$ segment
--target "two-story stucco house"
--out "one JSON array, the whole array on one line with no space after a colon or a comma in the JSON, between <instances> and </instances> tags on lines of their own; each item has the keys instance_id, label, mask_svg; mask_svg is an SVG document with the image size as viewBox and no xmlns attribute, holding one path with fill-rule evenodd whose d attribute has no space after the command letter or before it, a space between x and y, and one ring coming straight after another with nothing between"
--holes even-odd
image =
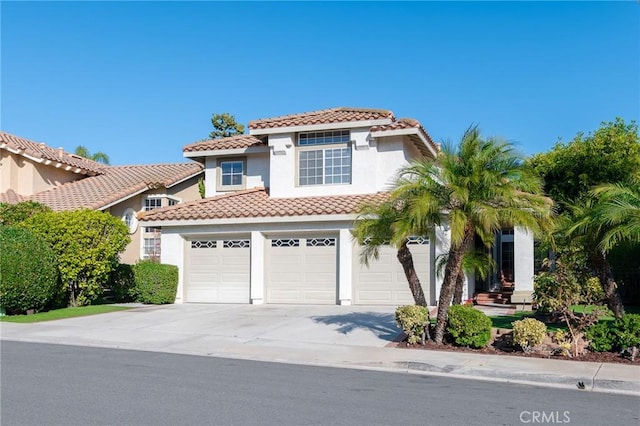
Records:
<instances>
[{"instance_id":1,"label":"two-story stucco house","mask_svg":"<svg viewBox=\"0 0 640 426\"><path fill-rule=\"evenodd\" d=\"M200 198L197 183L198 178L203 174L203 166L195 162L187 163L109 166L66 152L61 148L55 149L46 145L4 132L0 132L0 202L16 203L22 201L35 201L46 205L57 211L85 208L104 211L122 219L128 225L131 241L121 256L121 262L134 263L140 258L160 257L161 232L159 228L138 226L137 213Z\"/></svg>"},{"instance_id":2,"label":"two-story stucco house","mask_svg":"<svg viewBox=\"0 0 640 426\"><path fill-rule=\"evenodd\" d=\"M396 119L391 111L356 108L336 108L325 110L258 120L249 123L249 134L195 143L184 147L184 156L205 164L206 198L142 214L139 221L145 226L162 228L161 262L179 266L180 278L176 302L225 303L281 303L395 305L413 303L405 276L392 247L383 248L379 260L366 267L360 264L360 249L350 235L358 206L367 201L384 200L398 169L420 156L435 156L438 149L420 123L412 119ZM495 254L499 259L504 248L506 255L502 266L511 268L520 290L530 290L533 273L532 238L524 231L505 230ZM447 247L447 230L442 229L430 238L415 238L410 245L417 271L430 305L436 303L440 285L435 273L435 259ZM469 295L475 291L475 282L471 278L465 291ZM524 255L513 256L514 250Z\"/></svg>"}]
</instances>

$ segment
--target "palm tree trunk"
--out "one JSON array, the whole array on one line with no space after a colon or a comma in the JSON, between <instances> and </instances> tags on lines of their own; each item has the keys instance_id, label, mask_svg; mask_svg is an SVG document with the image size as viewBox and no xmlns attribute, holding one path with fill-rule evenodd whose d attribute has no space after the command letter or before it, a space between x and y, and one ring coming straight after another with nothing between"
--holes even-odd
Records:
<instances>
[{"instance_id":1,"label":"palm tree trunk","mask_svg":"<svg viewBox=\"0 0 640 426\"><path fill-rule=\"evenodd\" d=\"M453 304L461 304L462 302L462 298L465 281L465 275L462 269L461 269L458 274L457 278L456 279L455 289L453 299Z\"/></svg>"},{"instance_id":2,"label":"palm tree trunk","mask_svg":"<svg viewBox=\"0 0 640 426\"><path fill-rule=\"evenodd\" d=\"M426 300L419 278L416 273L411 253L407 245L406 239L402 244L397 253L397 257L402 266L416 305L423 306L427 306Z\"/></svg>"},{"instance_id":3,"label":"palm tree trunk","mask_svg":"<svg viewBox=\"0 0 640 426\"><path fill-rule=\"evenodd\" d=\"M599 279L604 291L607 305L616 318L621 318L624 313L624 308L610 265L604 254L600 251L596 251L592 258L595 271Z\"/></svg>"},{"instance_id":4,"label":"palm tree trunk","mask_svg":"<svg viewBox=\"0 0 640 426\"><path fill-rule=\"evenodd\" d=\"M452 301L455 288L458 277L461 272L463 256L473 241L474 235L474 231L472 227L466 227L463 240L459 246L450 248L448 259L445 269L445 273L439 297L437 319L434 336L434 340L436 344L442 344L448 316L449 307Z\"/></svg>"}]
</instances>

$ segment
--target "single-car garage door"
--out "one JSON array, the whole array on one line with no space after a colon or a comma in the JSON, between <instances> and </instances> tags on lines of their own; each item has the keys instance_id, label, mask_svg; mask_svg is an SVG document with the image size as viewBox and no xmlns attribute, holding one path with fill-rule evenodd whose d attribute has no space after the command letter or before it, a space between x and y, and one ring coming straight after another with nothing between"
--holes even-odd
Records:
<instances>
[{"instance_id":1,"label":"single-car garage door","mask_svg":"<svg viewBox=\"0 0 640 426\"><path fill-rule=\"evenodd\" d=\"M250 299L250 239L216 239L206 240L202 239L188 242L187 255L185 261L186 271L185 294L185 301L195 303L249 303Z\"/></svg>"},{"instance_id":2,"label":"single-car garage door","mask_svg":"<svg viewBox=\"0 0 640 426\"><path fill-rule=\"evenodd\" d=\"M353 284L354 304L365 305L392 305L397 306L415 303L402 266L397 258L397 250L389 246L380 247L379 260L371 260L368 267L360 263L360 248L356 246L354 256L354 279ZM408 245L412 254L413 262L427 300L429 299L429 276L430 252L428 239L420 237L412 237Z\"/></svg>"},{"instance_id":3,"label":"single-car garage door","mask_svg":"<svg viewBox=\"0 0 640 426\"><path fill-rule=\"evenodd\" d=\"M337 237L323 237L296 238L275 238L267 240L267 256L265 264L266 278L266 303L333 304L337 304L336 288L337 284L336 277L336 249Z\"/></svg>"}]
</instances>

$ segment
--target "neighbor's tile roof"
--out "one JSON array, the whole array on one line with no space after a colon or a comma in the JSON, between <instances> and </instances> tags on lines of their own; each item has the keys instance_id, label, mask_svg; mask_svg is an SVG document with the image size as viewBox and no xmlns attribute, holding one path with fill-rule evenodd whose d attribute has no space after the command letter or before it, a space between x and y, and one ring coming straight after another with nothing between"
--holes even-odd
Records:
<instances>
[{"instance_id":1,"label":"neighbor's tile roof","mask_svg":"<svg viewBox=\"0 0 640 426\"><path fill-rule=\"evenodd\" d=\"M371 132L383 131L390 130L397 130L411 128L416 128L422 133L425 138L431 145L435 152L439 150L437 146L422 125L416 120L412 118L402 118L389 124L385 125L379 125L371 127Z\"/></svg>"},{"instance_id":2,"label":"neighbor's tile roof","mask_svg":"<svg viewBox=\"0 0 640 426\"><path fill-rule=\"evenodd\" d=\"M175 164L165 164L112 166L106 167L102 170L103 174L82 179L77 181L66 183L55 188L40 192L28 197L31 200L39 202L49 206L54 210L71 210L81 208L100 209L148 189L160 187L169 187L183 180L196 175L202 171L203 166L197 163L177 163Z\"/></svg>"},{"instance_id":3,"label":"neighbor's tile roof","mask_svg":"<svg viewBox=\"0 0 640 426\"><path fill-rule=\"evenodd\" d=\"M25 201L28 197L18 194L12 189L9 189L5 192L0 193L0 203L16 204L20 202Z\"/></svg>"},{"instance_id":4,"label":"neighbor's tile roof","mask_svg":"<svg viewBox=\"0 0 640 426\"><path fill-rule=\"evenodd\" d=\"M383 119L389 119L394 120L393 112L386 110L359 108L340 107L329 109L316 111L255 120L249 122L249 129L260 129L286 127L333 123L376 120Z\"/></svg>"},{"instance_id":5,"label":"neighbor's tile roof","mask_svg":"<svg viewBox=\"0 0 640 426\"><path fill-rule=\"evenodd\" d=\"M375 203L385 201L388 197L387 193L352 195L322 196L289 198L271 198L265 188L255 188L251 189L213 197L142 213L140 221L162 221L185 220L251 218L322 215L354 214L363 203L371 202Z\"/></svg>"},{"instance_id":6,"label":"neighbor's tile roof","mask_svg":"<svg viewBox=\"0 0 640 426\"><path fill-rule=\"evenodd\" d=\"M19 155L30 157L39 162L56 166L56 164L70 167L71 172L89 175L93 175L101 173L106 166L95 161L66 152L61 149L55 149L48 146L43 143L36 142L1 131L0 132L0 148L6 149Z\"/></svg>"},{"instance_id":7,"label":"neighbor's tile roof","mask_svg":"<svg viewBox=\"0 0 640 426\"><path fill-rule=\"evenodd\" d=\"M265 145L267 143L251 135L244 134L223 138L207 140L194 143L184 146L183 151L184 152L206 151L211 150L236 149L249 148L247 147Z\"/></svg>"}]
</instances>

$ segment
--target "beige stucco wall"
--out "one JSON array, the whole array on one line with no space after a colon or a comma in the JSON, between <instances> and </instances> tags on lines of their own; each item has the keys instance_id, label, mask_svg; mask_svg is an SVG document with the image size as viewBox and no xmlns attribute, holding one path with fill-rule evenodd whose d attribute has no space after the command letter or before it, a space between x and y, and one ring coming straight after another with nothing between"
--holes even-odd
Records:
<instances>
[{"instance_id":1,"label":"beige stucco wall","mask_svg":"<svg viewBox=\"0 0 640 426\"><path fill-rule=\"evenodd\" d=\"M158 196L167 196L175 198L181 203L200 199L197 182L199 176L196 176L170 188L163 187L149 190L110 207L106 211L117 217L122 218L126 210L130 208L139 213L143 211L144 205L144 201L149 195ZM121 262L131 264L135 263L141 258L142 234L142 226L139 225L134 233L130 234L131 242L121 255ZM162 206L167 204L165 199Z\"/></svg>"},{"instance_id":2,"label":"beige stucco wall","mask_svg":"<svg viewBox=\"0 0 640 426\"><path fill-rule=\"evenodd\" d=\"M85 176L35 162L24 157L2 149L0 159L0 192L4 192L10 189L21 195L31 195L35 193L49 189L64 183L84 178Z\"/></svg>"}]
</instances>

